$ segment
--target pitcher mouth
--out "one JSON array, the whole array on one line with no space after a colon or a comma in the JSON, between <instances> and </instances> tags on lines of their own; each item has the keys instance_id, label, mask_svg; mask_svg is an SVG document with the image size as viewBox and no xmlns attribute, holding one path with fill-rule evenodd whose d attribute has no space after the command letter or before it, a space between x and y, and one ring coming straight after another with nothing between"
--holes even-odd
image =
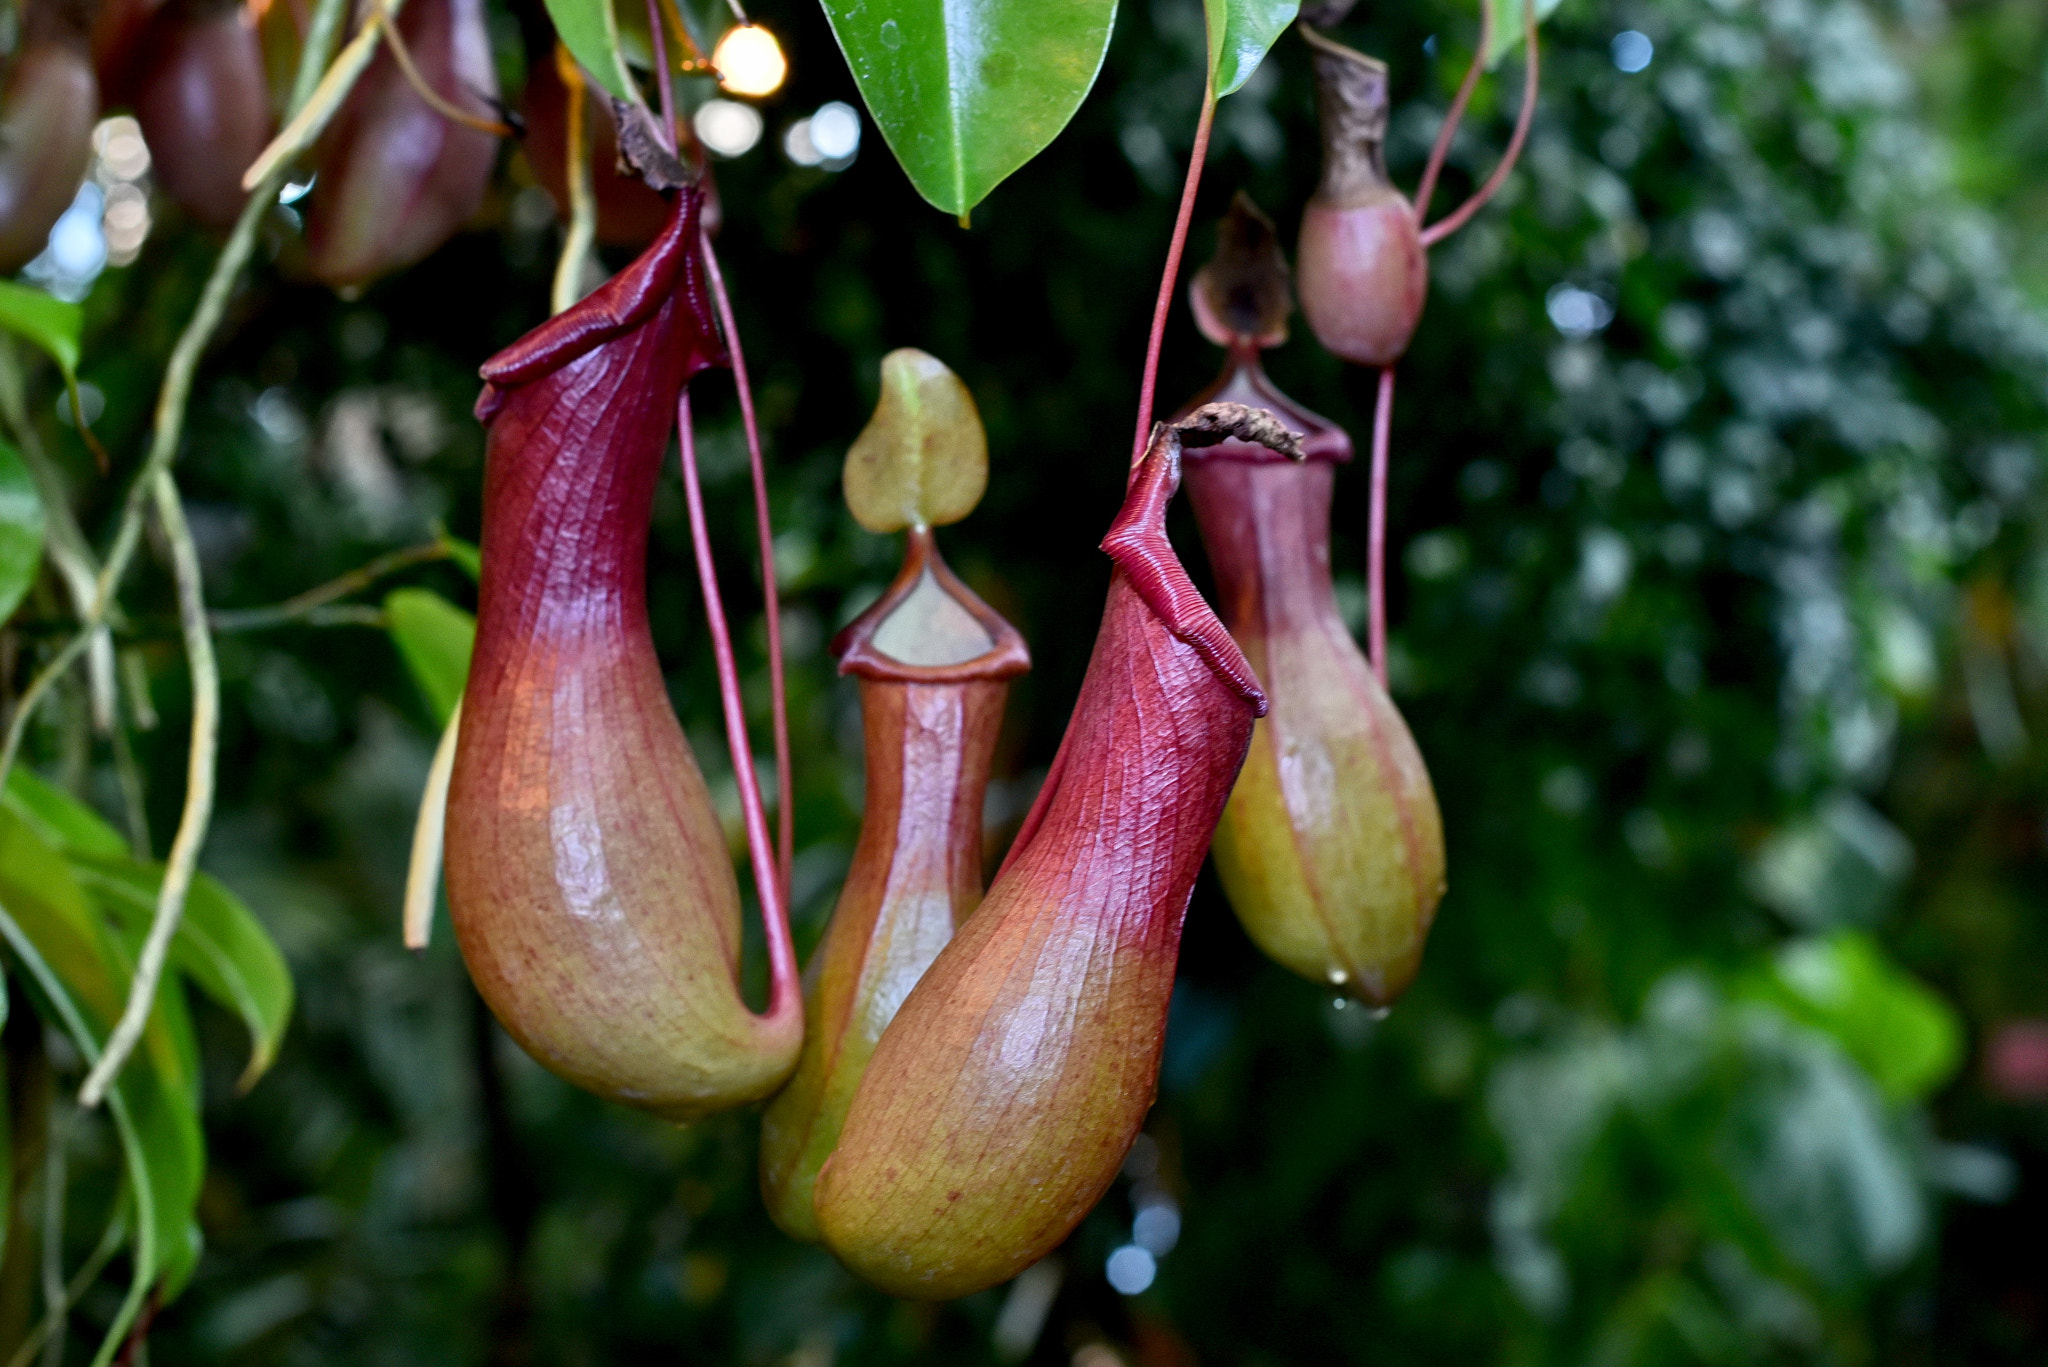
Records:
<instances>
[{"instance_id":1,"label":"pitcher mouth","mask_svg":"<svg viewBox=\"0 0 2048 1367\"><path fill-rule=\"evenodd\" d=\"M1006 679L1029 671L1029 650L1021 633L953 573L939 552L930 527L908 528L904 564L882 597L839 633L832 643L841 673L888 682L935 684ZM937 591L987 642L986 649L951 663L918 663L889 652L888 627L897 614L917 596Z\"/></svg>"},{"instance_id":2,"label":"pitcher mouth","mask_svg":"<svg viewBox=\"0 0 2048 1367\"><path fill-rule=\"evenodd\" d=\"M1356 454L1351 439L1342 427L1296 402L1277 387L1264 371L1258 348L1248 345L1233 345L1216 380L1186 405L1174 418L1178 422L1207 404L1227 401L1267 410L1298 436L1303 460L1348 464ZM1287 463L1292 458L1256 442L1229 439L1206 446L1185 445L1182 458L1187 462Z\"/></svg>"}]
</instances>

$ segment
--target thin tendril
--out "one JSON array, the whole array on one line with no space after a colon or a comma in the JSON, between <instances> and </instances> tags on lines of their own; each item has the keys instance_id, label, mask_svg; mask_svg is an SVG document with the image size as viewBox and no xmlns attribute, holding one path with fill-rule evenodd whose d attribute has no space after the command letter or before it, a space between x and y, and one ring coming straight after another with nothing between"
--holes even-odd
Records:
<instances>
[{"instance_id":1,"label":"thin tendril","mask_svg":"<svg viewBox=\"0 0 2048 1367\"><path fill-rule=\"evenodd\" d=\"M1418 225L1425 220L1444 163L1485 64L1485 57L1491 45L1493 29L1493 5L1482 4L1479 40L1471 61L1432 147L1423 175L1417 187L1413 208Z\"/></svg>"},{"instance_id":2,"label":"thin tendril","mask_svg":"<svg viewBox=\"0 0 2048 1367\"><path fill-rule=\"evenodd\" d=\"M1387 684L1385 577L1386 514L1391 415L1394 392L1394 366L1381 368L1374 415L1370 475L1368 571L1369 616L1368 621L1368 651L1370 663L1383 688Z\"/></svg>"},{"instance_id":3,"label":"thin tendril","mask_svg":"<svg viewBox=\"0 0 2048 1367\"><path fill-rule=\"evenodd\" d=\"M765 479L765 464L746 362L728 292L707 231L700 242L714 301L730 357L749 457L754 495L768 642L773 739L777 778L777 863L785 901L788 897L793 865L793 812L792 769L777 575L773 554L773 531Z\"/></svg>"},{"instance_id":4,"label":"thin tendril","mask_svg":"<svg viewBox=\"0 0 2048 1367\"><path fill-rule=\"evenodd\" d=\"M215 631L251 630L286 624L339 599L368 588L383 577L413 566L449 558L446 543L432 540L380 555L358 568L276 604L244 609L225 609L212 612L209 619Z\"/></svg>"},{"instance_id":5,"label":"thin tendril","mask_svg":"<svg viewBox=\"0 0 2048 1367\"><path fill-rule=\"evenodd\" d=\"M398 29L395 19L380 16L376 21L381 28L383 38L403 76L414 91L434 112L459 125L497 137L512 137L513 129L502 121L483 117L464 110L435 89L419 69Z\"/></svg>"},{"instance_id":6,"label":"thin tendril","mask_svg":"<svg viewBox=\"0 0 2048 1367\"><path fill-rule=\"evenodd\" d=\"M695 556L712 638L731 758L739 791L751 862L764 921L770 965L771 985L768 1016L801 1010L798 973L784 899L776 872L741 702L740 689L728 625L712 559L697 467L689 396L686 390L678 400L678 431L685 493Z\"/></svg>"},{"instance_id":7,"label":"thin tendril","mask_svg":"<svg viewBox=\"0 0 2048 1367\"><path fill-rule=\"evenodd\" d=\"M128 1232L127 1209L128 1196L125 1187L99 1242L69 1281L58 1286L59 1293L9 1361L8 1367L26 1367L53 1336L61 1332L70 1311L120 1249Z\"/></svg>"},{"instance_id":8,"label":"thin tendril","mask_svg":"<svg viewBox=\"0 0 2048 1367\"><path fill-rule=\"evenodd\" d=\"M1205 163L1216 104L1213 86L1205 85L1205 92L1173 233L1171 238L1153 316L1141 384L1131 466L1134 473L1146 452L1152 427L1158 362L1203 167Z\"/></svg>"},{"instance_id":9,"label":"thin tendril","mask_svg":"<svg viewBox=\"0 0 2048 1367\"><path fill-rule=\"evenodd\" d=\"M115 536L100 569L92 606L81 628L23 694L0 752L0 783L16 758L35 701L83 653L107 618L118 583L138 545L147 508L152 501L171 550L181 625L193 687L192 730L185 801L159 891L155 914L118 1023L81 1090L81 1105L97 1104L142 1033L196 867L211 815L218 725L218 677L207 620L197 554L170 469L182 437L192 383L203 349L220 321L234 285L253 248L257 228L270 207L282 176L281 159L263 170L170 355L155 410L149 451L126 498ZM316 102L308 96L293 119L314 134L366 64L346 65L339 58L320 83L328 88L331 106L304 119ZM308 87L322 54L317 44L302 50L295 93ZM315 31L331 30L341 0L321 0ZM144 1238L140 1264L154 1259L154 1235ZM132 1291L115 1323L120 1325L139 1303ZM401 0L385 0L387 12Z\"/></svg>"},{"instance_id":10,"label":"thin tendril","mask_svg":"<svg viewBox=\"0 0 2048 1367\"><path fill-rule=\"evenodd\" d=\"M693 69L709 69L710 64L682 16L674 0L660 0L663 12L680 45L690 53L690 57L681 65Z\"/></svg>"},{"instance_id":11,"label":"thin tendril","mask_svg":"<svg viewBox=\"0 0 2048 1367\"><path fill-rule=\"evenodd\" d=\"M274 204L285 161L316 137L369 59L339 54L324 76L317 76L325 40L337 27L343 0L319 0L313 34L303 52L294 92L294 120L259 161L252 194L236 222L168 359L155 410L148 454L126 496L115 535L98 572L92 604L82 616L81 629L34 678L18 700L0 751L0 783L13 765L37 702L92 644L114 610L114 595L138 546L144 518L156 475L170 466L182 438L190 393L201 355L224 315L229 297L253 249L258 228ZM395 9L403 0L384 0L385 11ZM312 96L324 91L317 108Z\"/></svg>"},{"instance_id":12,"label":"thin tendril","mask_svg":"<svg viewBox=\"0 0 2048 1367\"><path fill-rule=\"evenodd\" d=\"M678 144L678 127L675 108L672 70L669 63L667 44L657 0L645 0L654 55L661 114L661 124L665 139L665 148L671 155L675 154Z\"/></svg>"},{"instance_id":13,"label":"thin tendril","mask_svg":"<svg viewBox=\"0 0 2048 1367\"><path fill-rule=\"evenodd\" d=\"M1459 208L1435 224L1423 229L1420 235L1422 245L1426 249L1457 231L1493 197L1517 162L1532 123L1538 90L1540 69L1534 0L1524 0L1526 57L1523 99L1513 134L1501 161L1485 184Z\"/></svg>"},{"instance_id":14,"label":"thin tendril","mask_svg":"<svg viewBox=\"0 0 2048 1367\"><path fill-rule=\"evenodd\" d=\"M160 527L169 546L193 697L186 796L163 874L149 931L138 958L123 1012L80 1090L81 1106L97 1106L142 1037L176 932L181 921L212 813L217 762L220 693L218 672L206 613L198 555L173 476L167 467L154 473L154 501Z\"/></svg>"},{"instance_id":15,"label":"thin tendril","mask_svg":"<svg viewBox=\"0 0 2048 1367\"><path fill-rule=\"evenodd\" d=\"M569 205L569 220L551 289L551 308L554 313L564 312L581 298L586 265L594 239L596 215L591 171L586 86L582 71L565 46L558 42L554 54L558 75L564 85L567 108L564 175Z\"/></svg>"}]
</instances>

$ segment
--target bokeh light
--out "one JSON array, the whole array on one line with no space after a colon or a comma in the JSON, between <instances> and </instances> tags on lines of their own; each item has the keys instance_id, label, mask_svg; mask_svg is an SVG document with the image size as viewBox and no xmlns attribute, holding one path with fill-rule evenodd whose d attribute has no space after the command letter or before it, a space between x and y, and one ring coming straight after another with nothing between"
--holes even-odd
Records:
<instances>
[{"instance_id":1,"label":"bokeh light","mask_svg":"<svg viewBox=\"0 0 2048 1367\"><path fill-rule=\"evenodd\" d=\"M1613 62L1620 71L1631 74L1642 71L1650 65L1654 54L1654 46L1651 39L1641 31L1627 30L1618 34L1612 41L1610 50Z\"/></svg>"},{"instance_id":2,"label":"bokeh light","mask_svg":"<svg viewBox=\"0 0 2048 1367\"><path fill-rule=\"evenodd\" d=\"M712 99L698 108L691 121L700 141L713 153L724 158L734 158L744 154L758 144L764 132L764 122L759 112L750 106L732 100Z\"/></svg>"},{"instance_id":3,"label":"bokeh light","mask_svg":"<svg viewBox=\"0 0 2048 1367\"><path fill-rule=\"evenodd\" d=\"M741 24L728 31L715 48L712 63L724 89L729 93L746 96L765 96L779 89L788 73L787 61L777 40L771 32L759 25Z\"/></svg>"}]
</instances>

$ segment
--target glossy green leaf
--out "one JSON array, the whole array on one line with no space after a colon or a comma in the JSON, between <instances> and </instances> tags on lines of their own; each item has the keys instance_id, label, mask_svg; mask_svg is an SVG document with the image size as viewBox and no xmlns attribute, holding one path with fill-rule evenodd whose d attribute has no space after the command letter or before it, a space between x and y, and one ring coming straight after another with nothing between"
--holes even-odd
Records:
<instances>
[{"instance_id":1,"label":"glossy green leaf","mask_svg":"<svg viewBox=\"0 0 2048 1367\"><path fill-rule=\"evenodd\" d=\"M273 1062L294 1005L294 987L283 955L253 912L231 890L202 872L195 877L171 951L170 964L199 990L240 1017L251 1036L251 1055L239 1085L249 1087ZM124 838L86 805L20 766L10 773L0 808L28 826L42 842L62 852L83 892L111 920L132 957L153 918L163 865L131 858Z\"/></svg>"},{"instance_id":2,"label":"glossy green leaf","mask_svg":"<svg viewBox=\"0 0 2048 1367\"><path fill-rule=\"evenodd\" d=\"M1209 83L1214 94L1219 98L1238 90L1256 70L1275 41L1294 20L1299 9L1299 0L1205 0L1208 36Z\"/></svg>"},{"instance_id":3,"label":"glossy green leaf","mask_svg":"<svg viewBox=\"0 0 2048 1367\"><path fill-rule=\"evenodd\" d=\"M1000 182L1046 147L1068 123L1096 79L1106 52L1116 13L1113 0L824 0L825 11L871 114L917 191L948 214L965 214Z\"/></svg>"},{"instance_id":4,"label":"glossy green leaf","mask_svg":"<svg viewBox=\"0 0 2048 1367\"><path fill-rule=\"evenodd\" d=\"M624 63L617 20L609 0L545 0L546 7L562 41L590 77L611 94L622 99L631 98L632 84Z\"/></svg>"},{"instance_id":5,"label":"glossy green leaf","mask_svg":"<svg viewBox=\"0 0 2048 1367\"><path fill-rule=\"evenodd\" d=\"M136 1054L108 1092L108 1105L121 1143L128 1180L137 1200L133 1282L101 1348L109 1357L152 1286L160 1285L166 1298L177 1291L190 1267L182 1234L192 1223L204 1168L204 1146L198 1119L196 1081L188 1075L185 1052L160 1001ZM10 812L0 812L0 930L47 1016L65 1031L86 1058L93 1060L123 1005L127 988L126 961L94 915L63 854Z\"/></svg>"},{"instance_id":6,"label":"glossy green leaf","mask_svg":"<svg viewBox=\"0 0 2048 1367\"><path fill-rule=\"evenodd\" d=\"M0 792L0 808L29 825L44 842L68 853L121 856L128 852L128 842L89 806L18 764L9 772L4 792Z\"/></svg>"},{"instance_id":7,"label":"glossy green leaf","mask_svg":"<svg viewBox=\"0 0 2048 1367\"><path fill-rule=\"evenodd\" d=\"M1490 14L1491 36L1486 57L1486 64L1490 69L1522 43L1526 24L1524 0L1480 0ZM1535 16L1538 24L1552 15L1561 4L1561 0L1536 0Z\"/></svg>"},{"instance_id":8,"label":"glossy green leaf","mask_svg":"<svg viewBox=\"0 0 2048 1367\"><path fill-rule=\"evenodd\" d=\"M223 884L203 873L195 877L171 951L171 965L208 997L239 1016L251 1036L251 1054L239 1084L244 1089L252 1085L274 1061L293 1008L294 989L288 966L274 941L250 909ZM82 887L113 920L132 951L139 946L154 914L163 866L119 855L72 853L73 870Z\"/></svg>"},{"instance_id":9,"label":"glossy green leaf","mask_svg":"<svg viewBox=\"0 0 2048 1367\"><path fill-rule=\"evenodd\" d=\"M41 498L16 449L0 440L0 622L9 617L33 584L39 569L44 533L44 510Z\"/></svg>"},{"instance_id":10,"label":"glossy green leaf","mask_svg":"<svg viewBox=\"0 0 2048 1367\"><path fill-rule=\"evenodd\" d=\"M9 281L0 281L0 327L19 335L44 351L53 359L67 378L74 376L80 361L84 311L79 305L58 299L40 290Z\"/></svg>"},{"instance_id":11,"label":"glossy green leaf","mask_svg":"<svg viewBox=\"0 0 2048 1367\"><path fill-rule=\"evenodd\" d=\"M475 617L429 589L401 588L386 596L384 607L388 630L432 709L437 723L444 727L463 693L476 632Z\"/></svg>"},{"instance_id":12,"label":"glossy green leaf","mask_svg":"<svg viewBox=\"0 0 2048 1367\"><path fill-rule=\"evenodd\" d=\"M1955 1010L1942 998L1894 964L1869 936L1851 930L1791 942L1778 953L1769 971L1748 981L1744 995L1769 1000L1795 1019L1832 1036L1894 1102L1921 1101L1951 1077L1962 1059L1962 1030Z\"/></svg>"}]
</instances>

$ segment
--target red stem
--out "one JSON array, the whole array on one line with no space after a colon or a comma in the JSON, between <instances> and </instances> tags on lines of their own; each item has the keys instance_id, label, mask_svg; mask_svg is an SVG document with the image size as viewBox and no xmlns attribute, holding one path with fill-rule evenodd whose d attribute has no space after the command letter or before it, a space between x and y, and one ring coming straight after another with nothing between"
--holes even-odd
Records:
<instances>
[{"instance_id":1,"label":"red stem","mask_svg":"<svg viewBox=\"0 0 2048 1367\"><path fill-rule=\"evenodd\" d=\"M672 156L678 147L678 126L675 113L672 72L669 64L665 37L657 0L645 0L652 41L663 126L666 136L666 149ZM1534 0L1524 0L1532 4Z\"/></svg>"},{"instance_id":2,"label":"red stem","mask_svg":"<svg viewBox=\"0 0 2048 1367\"><path fill-rule=\"evenodd\" d=\"M1395 369L1392 365L1381 369L1373 423L1370 477L1368 580L1368 657L1383 689L1387 682L1385 581L1385 557L1388 466Z\"/></svg>"},{"instance_id":3,"label":"red stem","mask_svg":"<svg viewBox=\"0 0 2048 1367\"><path fill-rule=\"evenodd\" d=\"M1131 466L1134 472L1149 446L1154 409L1157 369L1165 331L1200 180L1207 153L1216 102L1213 86L1206 86L1186 177L1154 312L1142 378Z\"/></svg>"},{"instance_id":4,"label":"red stem","mask_svg":"<svg viewBox=\"0 0 2048 1367\"><path fill-rule=\"evenodd\" d=\"M792 770L777 572L774 563L772 522L765 480L765 464L748 372L730 298L707 231L701 235L701 248L718 316L730 356L751 468L767 630L771 701L771 719L777 778L777 862L784 899L788 897L793 865L793 809Z\"/></svg>"},{"instance_id":5,"label":"red stem","mask_svg":"<svg viewBox=\"0 0 2048 1367\"><path fill-rule=\"evenodd\" d=\"M1484 66L1485 57L1491 43L1493 6L1482 3L1480 36L1473 57L1436 138L1417 189L1413 209L1418 225L1425 220L1446 157Z\"/></svg>"},{"instance_id":6,"label":"red stem","mask_svg":"<svg viewBox=\"0 0 2048 1367\"><path fill-rule=\"evenodd\" d=\"M1534 0L1524 0L1526 59L1523 99L1511 141L1501 161L1485 184L1459 208L1421 232L1421 244L1426 249L1458 230L1490 200L1517 162L1532 122L1539 82L1539 59Z\"/></svg>"},{"instance_id":7,"label":"red stem","mask_svg":"<svg viewBox=\"0 0 2048 1367\"><path fill-rule=\"evenodd\" d=\"M770 963L771 991L767 1014L773 1016L800 1007L800 984L783 891L776 871L744 717L734 653L712 559L697 466L688 390L678 400L678 429L684 485L696 562L712 637L730 753L739 790L753 873L760 901Z\"/></svg>"}]
</instances>

